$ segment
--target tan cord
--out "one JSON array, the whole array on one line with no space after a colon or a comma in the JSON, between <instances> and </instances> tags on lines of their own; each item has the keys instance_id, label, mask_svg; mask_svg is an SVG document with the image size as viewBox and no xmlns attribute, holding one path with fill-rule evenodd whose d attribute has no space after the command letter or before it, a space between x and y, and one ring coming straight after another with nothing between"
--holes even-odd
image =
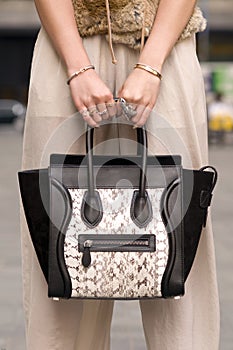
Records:
<instances>
[{"instance_id":1,"label":"tan cord","mask_svg":"<svg viewBox=\"0 0 233 350\"><path fill-rule=\"evenodd\" d=\"M109 41L109 45L112 58L112 63L114 64L118 63L117 62L114 52L112 41L112 37L111 22L110 9L109 5L109 1L107 0L106 1L106 7L107 17L108 27Z\"/></svg>"},{"instance_id":2,"label":"tan cord","mask_svg":"<svg viewBox=\"0 0 233 350\"><path fill-rule=\"evenodd\" d=\"M143 22L142 25L141 38L140 47L140 51L141 53L144 47L145 41L145 11L146 13L145 8L145 1L143 0L143 14L142 12L143 20L142 18Z\"/></svg>"}]
</instances>

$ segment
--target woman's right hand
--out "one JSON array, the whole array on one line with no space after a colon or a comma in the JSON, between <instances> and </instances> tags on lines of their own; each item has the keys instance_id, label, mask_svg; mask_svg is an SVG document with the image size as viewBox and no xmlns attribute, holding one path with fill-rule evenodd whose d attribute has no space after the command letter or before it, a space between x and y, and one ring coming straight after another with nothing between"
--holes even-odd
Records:
<instances>
[{"instance_id":1,"label":"woman's right hand","mask_svg":"<svg viewBox=\"0 0 233 350\"><path fill-rule=\"evenodd\" d=\"M89 69L71 80L70 85L71 95L75 106L82 116L85 121L92 127L98 127L100 122L104 120L108 119L114 116L116 112L115 109L115 105L112 93L109 89L101 79L95 70ZM72 73L70 71L70 76Z\"/></svg>"},{"instance_id":2,"label":"woman's right hand","mask_svg":"<svg viewBox=\"0 0 233 350\"><path fill-rule=\"evenodd\" d=\"M46 0L35 0L36 7L42 23L51 40L53 45L64 64L67 70L68 76L70 76L76 71L83 67L90 65L90 60L84 47L76 25L72 0L56 0L56 12L54 9L54 2ZM106 119L114 115L115 104L111 92L94 70L90 69L76 76L70 83L71 94L77 110L81 112L86 122L93 127L97 127L102 119ZM105 112L107 108L107 114Z\"/></svg>"}]
</instances>

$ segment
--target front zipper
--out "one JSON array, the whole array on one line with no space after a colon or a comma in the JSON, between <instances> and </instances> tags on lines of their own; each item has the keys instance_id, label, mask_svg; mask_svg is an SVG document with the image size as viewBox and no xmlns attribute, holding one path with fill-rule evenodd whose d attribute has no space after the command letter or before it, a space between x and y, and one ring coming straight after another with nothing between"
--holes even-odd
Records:
<instances>
[{"instance_id":1,"label":"front zipper","mask_svg":"<svg viewBox=\"0 0 233 350\"><path fill-rule=\"evenodd\" d=\"M78 248L79 246L79 251L83 253L82 259L82 263L85 268L89 267L91 263L91 252L152 252L156 250L155 235L151 234L139 235L113 235L99 234L101 235L91 234L92 235L87 234L85 235L81 234L78 239L79 241Z\"/></svg>"}]
</instances>

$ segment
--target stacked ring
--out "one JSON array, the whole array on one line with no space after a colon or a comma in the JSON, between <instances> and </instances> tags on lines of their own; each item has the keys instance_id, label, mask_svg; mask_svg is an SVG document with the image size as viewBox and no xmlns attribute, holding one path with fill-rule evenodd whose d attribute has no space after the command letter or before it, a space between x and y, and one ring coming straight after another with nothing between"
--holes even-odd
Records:
<instances>
[{"instance_id":1,"label":"stacked ring","mask_svg":"<svg viewBox=\"0 0 233 350\"><path fill-rule=\"evenodd\" d=\"M115 103L106 103L106 106L109 107L114 107L115 105Z\"/></svg>"},{"instance_id":2,"label":"stacked ring","mask_svg":"<svg viewBox=\"0 0 233 350\"><path fill-rule=\"evenodd\" d=\"M93 114L98 113L99 115L99 113L96 107L95 107L91 109L89 109L89 112L90 116L93 116Z\"/></svg>"},{"instance_id":3,"label":"stacked ring","mask_svg":"<svg viewBox=\"0 0 233 350\"><path fill-rule=\"evenodd\" d=\"M90 114L88 110L89 109L84 109L78 112L83 116L81 117L84 117L91 115Z\"/></svg>"},{"instance_id":4,"label":"stacked ring","mask_svg":"<svg viewBox=\"0 0 233 350\"><path fill-rule=\"evenodd\" d=\"M104 111L100 111L97 113L101 116L105 115L105 113L106 115L108 111L107 110L107 109L102 110Z\"/></svg>"},{"instance_id":5,"label":"stacked ring","mask_svg":"<svg viewBox=\"0 0 233 350\"><path fill-rule=\"evenodd\" d=\"M123 111L125 116L127 119L131 119L133 117L137 114L136 108L133 107L133 106L126 102L126 100L122 98L119 99L119 100Z\"/></svg>"}]
</instances>

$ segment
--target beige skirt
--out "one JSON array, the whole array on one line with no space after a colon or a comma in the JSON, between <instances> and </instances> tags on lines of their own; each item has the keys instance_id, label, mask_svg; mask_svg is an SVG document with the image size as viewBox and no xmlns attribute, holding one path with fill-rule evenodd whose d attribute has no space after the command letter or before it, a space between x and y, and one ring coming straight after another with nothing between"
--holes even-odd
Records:
<instances>
[{"instance_id":1,"label":"beige skirt","mask_svg":"<svg viewBox=\"0 0 233 350\"><path fill-rule=\"evenodd\" d=\"M195 38L191 37L177 44L172 51L163 68L163 78L157 103L147 123L150 154L182 154L184 167L198 168L208 163L206 112L205 96L202 75L195 51ZM30 239L24 216L21 209L22 254L23 270L24 304L26 319L27 349L32 350L108 350L110 345L110 330L113 301L84 301L72 300L56 302L47 297L47 286L38 264ZM193 268L186 284L186 294L180 301L172 300L156 300L140 302L147 347L152 350L217 350L219 338L219 308L213 238L210 221L208 220L207 228L203 232ZM50 153L85 153L84 135L85 124L73 105L69 88L66 83L67 76L65 68L52 46L43 28L36 43L33 60L24 138L22 168L28 169L48 166ZM84 40L84 45L92 62L100 76L115 96L138 58L138 52L123 45L116 45L114 49L119 63L115 66L112 64L108 45L104 37L98 35ZM135 152L135 136L131 125L125 125L123 118L117 118L106 128L96 130L96 153L127 154Z\"/></svg>"}]
</instances>

